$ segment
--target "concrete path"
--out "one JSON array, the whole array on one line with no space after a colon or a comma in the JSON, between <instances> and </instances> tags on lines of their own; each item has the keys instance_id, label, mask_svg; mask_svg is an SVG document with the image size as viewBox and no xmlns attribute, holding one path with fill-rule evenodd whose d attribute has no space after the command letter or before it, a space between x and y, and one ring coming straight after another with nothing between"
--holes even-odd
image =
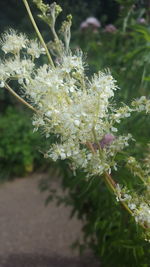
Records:
<instances>
[{"instance_id":1,"label":"concrete path","mask_svg":"<svg viewBox=\"0 0 150 267\"><path fill-rule=\"evenodd\" d=\"M61 206L57 207L53 201L46 207L44 206L45 194L39 192L38 185L39 180L44 175L40 174L36 175L35 174L29 178L17 179L14 181L0 185L0 267L92 267L99 267L89 253L80 258L76 251L72 251L70 248L71 243L76 240L77 237L82 237L80 222L75 219L69 220L70 210L68 207Z\"/></svg>"}]
</instances>

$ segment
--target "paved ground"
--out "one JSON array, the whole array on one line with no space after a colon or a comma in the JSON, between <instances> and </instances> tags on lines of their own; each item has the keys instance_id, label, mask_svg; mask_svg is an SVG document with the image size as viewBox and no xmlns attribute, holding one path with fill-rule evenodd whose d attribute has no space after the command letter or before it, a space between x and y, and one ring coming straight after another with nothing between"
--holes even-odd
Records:
<instances>
[{"instance_id":1,"label":"paved ground","mask_svg":"<svg viewBox=\"0 0 150 267\"><path fill-rule=\"evenodd\" d=\"M100 264L96 264L89 254L85 255L81 258L78 256L77 252L73 251L69 248L72 242L78 237L82 236L80 222L74 219L69 220L70 209L63 206L57 207L53 201L46 208L44 205L44 200L47 196L40 193L37 186L38 182L42 177L40 173L38 175L34 175L28 178L18 179L12 182L6 183L0 186L0 267L92 267L98 267Z\"/></svg>"}]
</instances>

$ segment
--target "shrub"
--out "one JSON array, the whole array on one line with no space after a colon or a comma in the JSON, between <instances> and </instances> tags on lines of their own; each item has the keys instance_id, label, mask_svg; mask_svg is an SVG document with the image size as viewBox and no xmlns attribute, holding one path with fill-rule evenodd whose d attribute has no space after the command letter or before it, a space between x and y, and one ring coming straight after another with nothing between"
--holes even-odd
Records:
<instances>
[{"instance_id":1,"label":"shrub","mask_svg":"<svg viewBox=\"0 0 150 267\"><path fill-rule=\"evenodd\" d=\"M10 177L17 175L24 175L33 171L36 166L37 168L39 161L41 165L43 162L43 158L40 153L37 153L37 149L42 148L39 144L42 143L42 139L38 133L33 134L32 126L30 120L30 114L21 110L16 109L12 107L8 107L4 114L1 114L0 119L0 167L1 171L0 178L2 179L6 179L6 177Z\"/></svg>"}]
</instances>

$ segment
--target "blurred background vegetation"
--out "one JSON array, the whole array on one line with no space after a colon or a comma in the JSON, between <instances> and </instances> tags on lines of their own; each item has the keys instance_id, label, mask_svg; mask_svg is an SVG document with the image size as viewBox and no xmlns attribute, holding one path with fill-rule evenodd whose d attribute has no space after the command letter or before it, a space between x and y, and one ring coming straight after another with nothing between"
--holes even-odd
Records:
<instances>
[{"instance_id":1,"label":"blurred background vegetation","mask_svg":"<svg viewBox=\"0 0 150 267\"><path fill-rule=\"evenodd\" d=\"M39 165L41 169L50 165L53 170L59 169L61 175L61 179L63 190L68 189L68 194L64 197L58 195L51 187L51 182L50 178L40 184L40 189L49 191L49 196L47 202L55 198L60 203L72 206L72 216L77 215L79 219L83 220L84 224L83 228L84 238L80 243L78 239L73 246L80 248L81 253L85 247L91 247L96 255L101 259L103 266L114 267L124 267L128 266L149 267L149 244L139 237L141 233L141 229L136 226L126 213L119 205L115 204L114 198L107 190L99 178L96 178L88 182L84 178L84 173L79 171L76 177L73 176L66 162L51 163L44 160L42 153L47 145L43 136L37 133L32 133L31 113L4 90L0 90L0 180L11 179L16 176L20 176L25 175L36 170ZM90 77L96 71L109 68L117 81L120 88L117 92L115 97L118 105L122 102L130 103L133 98L137 98L143 95L150 96L150 75L149 71L150 67L150 0L59 0L56 2L62 6L63 11L59 17L57 26L59 30L61 21L70 13L73 15L72 36L71 46L74 51L80 47L83 50L85 59L87 63L87 72ZM26 33L30 36L35 36L32 26L29 20L24 7L22 1L12 0L1 0L0 5L0 33L10 27L15 28ZM130 122L123 121L120 130L124 133L131 132L138 141L138 145L133 149L132 144L129 150L130 155L136 156L138 159L142 159L149 140L150 132L150 125L148 116L142 114L133 116ZM119 181L130 186L130 182L133 178L124 168L123 164L119 169ZM47 43L51 37L49 30L37 17L36 19L37 23ZM98 27L91 23L86 25L87 18L92 17L97 18L101 26ZM36 17L38 11L30 1L31 6L33 13ZM44 0L48 3L52 3L53 1Z\"/></svg>"}]
</instances>

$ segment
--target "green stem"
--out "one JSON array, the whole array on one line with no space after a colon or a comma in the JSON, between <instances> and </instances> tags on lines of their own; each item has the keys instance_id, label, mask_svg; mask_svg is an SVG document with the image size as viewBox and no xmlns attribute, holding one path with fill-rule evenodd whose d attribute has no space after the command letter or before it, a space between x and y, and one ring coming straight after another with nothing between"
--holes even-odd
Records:
<instances>
[{"instance_id":1,"label":"green stem","mask_svg":"<svg viewBox=\"0 0 150 267\"><path fill-rule=\"evenodd\" d=\"M48 59L52 67L54 67L54 64L48 49L42 36L37 26L32 14L29 6L27 0L23 0L24 4L26 8L31 21L35 30L42 45L45 49Z\"/></svg>"},{"instance_id":2,"label":"green stem","mask_svg":"<svg viewBox=\"0 0 150 267\"><path fill-rule=\"evenodd\" d=\"M148 184L140 174L139 176L138 176L143 183L147 188Z\"/></svg>"},{"instance_id":3,"label":"green stem","mask_svg":"<svg viewBox=\"0 0 150 267\"><path fill-rule=\"evenodd\" d=\"M116 189L115 182L110 175L106 172L104 174L104 178L105 182L109 187L114 194L116 195ZM120 201L120 202L122 205L127 211L130 215L134 217L134 215L132 211L131 210L124 201ZM147 228L145 225L139 222L139 224L142 228L146 230Z\"/></svg>"},{"instance_id":4,"label":"green stem","mask_svg":"<svg viewBox=\"0 0 150 267\"><path fill-rule=\"evenodd\" d=\"M54 37L54 40L58 41L59 39L55 30L55 26L53 25L49 28L51 28L52 33Z\"/></svg>"},{"instance_id":5,"label":"green stem","mask_svg":"<svg viewBox=\"0 0 150 267\"><path fill-rule=\"evenodd\" d=\"M106 172L104 172L104 180L106 184L106 186L107 184L109 188L116 196L116 184L112 177ZM125 202L121 201L122 206L133 216L133 213L132 212ZM89 141L87 145L94 155L95 152L93 148L91 142L90 144ZM94 128L92 130L93 132L94 138L97 142L96 134ZM101 148L99 148L99 152L102 153ZM101 154L100 155L101 157Z\"/></svg>"},{"instance_id":6,"label":"green stem","mask_svg":"<svg viewBox=\"0 0 150 267\"><path fill-rule=\"evenodd\" d=\"M107 172L104 173L104 178L105 182L109 187L112 192L115 193L116 191L114 186L110 180L110 179Z\"/></svg>"},{"instance_id":7,"label":"green stem","mask_svg":"<svg viewBox=\"0 0 150 267\"><path fill-rule=\"evenodd\" d=\"M37 110L31 105L27 102L14 91L6 82L5 85L5 86L12 95L16 97L14 98L18 98L16 99L18 100L25 105L30 109L36 113L40 114L40 111ZM45 116L45 120L50 123L52 122L46 117Z\"/></svg>"},{"instance_id":8,"label":"green stem","mask_svg":"<svg viewBox=\"0 0 150 267\"><path fill-rule=\"evenodd\" d=\"M16 97L19 101L28 107L28 108L37 113L37 111L33 106L28 103L15 92L6 82L5 85L5 86L12 95Z\"/></svg>"},{"instance_id":9,"label":"green stem","mask_svg":"<svg viewBox=\"0 0 150 267\"><path fill-rule=\"evenodd\" d=\"M94 138L95 142L98 146L99 154L102 159L103 159L103 154L99 141L97 139L96 133L93 125L92 131Z\"/></svg>"},{"instance_id":10,"label":"green stem","mask_svg":"<svg viewBox=\"0 0 150 267\"><path fill-rule=\"evenodd\" d=\"M104 174L105 183L107 183L107 184L113 193L116 195L116 191L115 182L110 175L106 172ZM130 215L134 216L133 215L133 214L129 207L127 205L124 201L121 201L122 206L130 213Z\"/></svg>"}]
</instances>

